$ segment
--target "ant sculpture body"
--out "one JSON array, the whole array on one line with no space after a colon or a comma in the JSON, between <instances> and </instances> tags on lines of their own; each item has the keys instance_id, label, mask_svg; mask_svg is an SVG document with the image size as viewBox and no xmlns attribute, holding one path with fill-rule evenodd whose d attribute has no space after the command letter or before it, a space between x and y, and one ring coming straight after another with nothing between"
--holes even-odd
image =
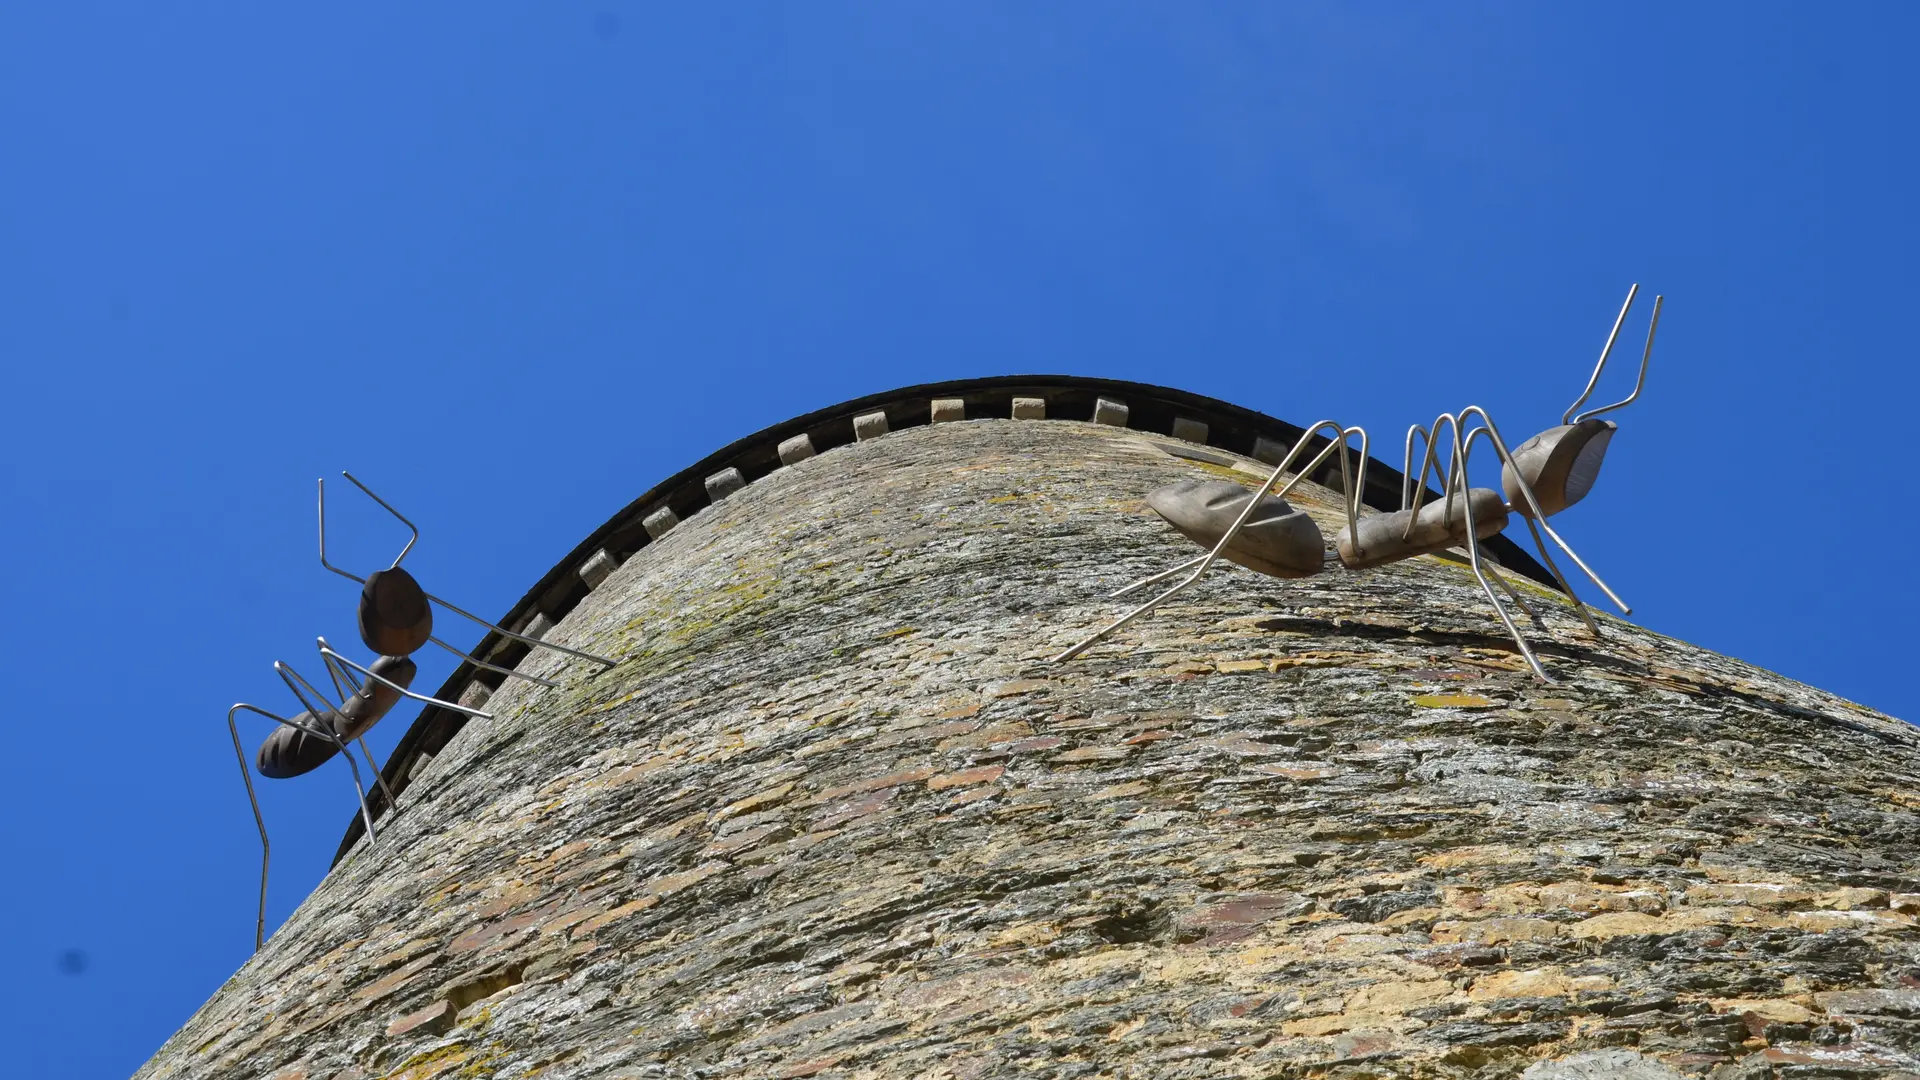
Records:
<instances>
[{"instance_id":1,"label":"ant sculpture body","mask_svg":"<svg viewBox=\"0 0 1920 1080\"><path fill-rule=\"evenodd\" d=\"M1307 514L1288 505L1284 497L1338 448L1346 522L1333 545L1341 564L1354 571L1463 547L1478 582L1537 679L1553 683L1493 589L1493 581L1527 612L1537 628L1545 626L1539 615L1482 556L1479 542L1501 532L1516 512L1527 524L1543 560L1595 638L1602 633L1549 553L1542 531L1626 614L1630 609L1550 526L1546 519L1583 499L1591 490L1617 425L1598 416L1633 403L1643 389L1663 299L1656 296L1635 389L1622 401L1579 413L1594 391L1638 292L1631 287L1584 392L1564 413L1560 425L1537 434L1511 451L1487 411L1476 405L1437 417L1431 427L1411 426L1407 433L1401 509L1362 518L1359 510L1369 456L1366 430L1323 419L1306 430L1256 493L1228 481L1182 481L1149 492L1147 504L1190 540L1210 549L1205 555L1125 586L1111 595L1116 599L1186 571L1185 578L1054 657L1055 663L1067 661L1194 584L1221 558L1273 577L1304 578L1323 570L1325 544L1319 528ZM1484 438L1502 463L1502 490L1469 487L1467 468L1472 449ZM1437 467L1437 450L1443 427L1452 435L1441 498L1424 506L1426 479ZM1323 428L1331 433L1328 444L1274 494L1268 494ZM1353 476L1346 451L1350 437L1360 436L1358 477ZM1411 473L1416 439L1426 447L1417 482Z\"/></svg>"}]
</instances>

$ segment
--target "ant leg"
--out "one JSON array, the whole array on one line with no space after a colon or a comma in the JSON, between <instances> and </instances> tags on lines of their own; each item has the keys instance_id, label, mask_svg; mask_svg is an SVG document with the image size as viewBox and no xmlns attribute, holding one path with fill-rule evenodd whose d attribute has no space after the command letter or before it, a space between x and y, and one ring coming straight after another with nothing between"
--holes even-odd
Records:
<instances>
[{"instance_id":1,"label":"ant leg","mask_svg":"<svg viewBox=\"0 0 1920 1080\"><path fill-rule=\"evenodd\" d=\"M430 705L441 707L480 719L492 719L491 713L415 693L400 685L346 658L331 648L324 638L319 638L318 646L323 656L341 664L367 678L386 686L405 697Z\"/></svg>"},{"instance_id":2,"label":"ant leg","mask_svg":"<svg viewBox=\"0 0 1920 1080\"><path fill-rule=\"evenodd\" d=\"M264 940L264 927L270 854L270 843L254 787L251 782L250 771L237 732L233 713L246 706L237 703L228 712L228 722L237 760L249 798L252 810L260 836L263 850L256 924L256 952L262 947Z\"/></svg>"},{"instance_id":3,"label":"ant leg","mask_svg":"<svg viewBox=\"0 0 1920 1080\"><path fill-rule=\"evenodd\" d=\"M1467 546L1471 567L1500 620L1514 640L1536 677L1543 682L1551 684L1555 682L1543 669L1534 653L1495 594L1482 565L1479 542L1473 533L1472 513L1470 500L1463 500L1467 507L1469 541Z\"/></svg>"},{"instance_id":4,"label":"ant leg","mask_svg":"<svg viewBox=\"0 0 1920 1080\"><path fill-rule=\"evenodd\" d=\"M1609 598L1625 615L1631 615L1632 609L1613 592L1608 586L1578 555L1551 526L1546 520L1540 520L1539 526Z\"/></svg>"},{"instance_id":5,"label":"ant leg","mask_svg":"<svg viewBox=\"0 0 1920 1080\"><path fill-rule=\"evenodd\" d=\"M1299 455L1303 453L1309 439L1322 427L1332 427L1344 437L1330 442L1281 489L1277 497L1282 497L1310 473L1336 449L1345 446L1344 431L1333 421L1322 421L1308 428L1259 490L1251 494L1244 509L1210 552L1196 561L1187 563L1195 568L1176 584L1053 657L1053 663L1070 660L1114 632L1157 607L1199 580L1236 536L1256 507L1259 501ZM1162 577L1179 572L1178 567ZM1348 509L1351 517L1351 497Z\"/></svg>"},{"instance_id":6,"label":"ant leg","mask_svg":"<svg viewBox=\"0 0 1920 1080\"><path fill-rule=\"evenodd\" d=\"M389 811L397 811L397 796L388 786L380 766L373 756L363 737L359 737L356 741L372 771L379 789L385 798Z\"/></svg>"},{"instance_id":7,"label":"ant leg","mask_svg":"<svg viewBox=\"0 0 1920 1080\"><path fill-rule=\"evenodd\" d=\"M1586 606L1574 591L1571 585L1550 555L1540 534L1541 523L1522 515L1527 524L1544 562L1551 572L1595 640L1603 640L1603 634Z\"/></svg>"},{"instance_id":8,"label":"ant leg","mask_svg":"<svg viewBox=\"0 0 1920 1080\"><path fill-rule=\"evenodd\" d=\"M1490 560L1486 568L1489 576L1524 610L1534 625L1544 631L1546 625L1540 614L1532 605L1505 577Z\"/></svg>"},{"instance_id":9,"label":"ant leg","mask_svg":"<svg viewBox=\"0 0 1920 1080\"><path fill-rule=\"evenodd\" d=\"M1172 576L1184 570L1188 570L1206 560L1207 556L1203 554L1169 569L1136 581L1109 594L1109 599L1117 599L1133 593L1146 586Z\"/></svg>"},{"instance_id":10,"label":"ant leg","mask_svg":"<svg viewBox=\"0 0 1920 1080\"><path fill-rule=\"evenodd\" d=\"M508 630L470 613L437 596L426 594L428 599L454 613L495 631L508 638L522 642L534 647L548 649L595 662L607 668L616 667L616 661L593 654L544 641Z\"/></svg>"},{"instance_id":11,"label":"ant leg","mask_svg":"<svg viewBox=\"0 0 1920 1080\"><path fill-rule=\"evenodd\" d=\"M1470 452L1473 441L1484 435L1492 444L1500 461L1518 477L1521 492L1532 514L1522 514L1534 538L1542 559L1596 640L1603 637L1599 628L1565 576L1551 556L1540 536L1539 523L1544 523L1547 516L1542 510L1539 501L1518 467L1514 465L1512 457L1489 414L1481 406L1471 405L1461 411L1460 416L1477 415L1483 425L1467 434L1465 451Z\"/></svg>"},{"instance_id":12,"label":"ant leg","mask_svg":"<svg viewBox=\"0 0 1920 1080\"><path fill-rule=\"evenodd\" d=\"M275 670L307 711L320 722L320 730L312 732L333 742L350 768L360 803L363 821L367 828L370 843L377 841L366 793L357 765L351 752L323 718L327 714L315 708L302 691L303 686L325 705L325 698L285 662L274 661Z\"/></svg>"},{"instance_id":13,"label":"ant leg","mask_svg":"<svg viewBox=\"0 0 1920 1080\"><path fill-rule=\"evenodd\" d=\"M429 635L429 641L441 647L481 669L488 670L548 687L557 687L559 683L480 660L471 654L464 652L435 636Z\"/></svg>"},{"instance_id":14,"label":"ant leg","mask_svg":"<svg viewBox=\"0 0 1920 1080\"><path fill-rule=\"evenodd\" d=\"M1466 521L1467 550L1471 567L1496 614L1514 640L1536 677L1549 684L1555 682L1545 671L1494 591L1484 571L1471 496L1465 496L1461 501ZM1472 438L1471 433L1464 442L1456 438L1453 455L1455 470L1464 488L1467 484L1466 462L1471 450Z\"/></svg>"},{"instance_id":15,"label":"ant leg","mask_svg":"<svg viewBox=\"0 0 1920 1080\"><path fill-rule=\"evenodd\" d=\"M256 953L263 944L265 913L270 857L270 842L244 753L237 732L235 714L243 709L317 737L330 738L332 733L318 730L250 704L237 703L229 709L227 718L238 765L242 775L263 847L259 895L256 919ZM358 788L357 767L354 777ZM368 828L373 827L368 819Z\"/></svg>"}]
</instances>

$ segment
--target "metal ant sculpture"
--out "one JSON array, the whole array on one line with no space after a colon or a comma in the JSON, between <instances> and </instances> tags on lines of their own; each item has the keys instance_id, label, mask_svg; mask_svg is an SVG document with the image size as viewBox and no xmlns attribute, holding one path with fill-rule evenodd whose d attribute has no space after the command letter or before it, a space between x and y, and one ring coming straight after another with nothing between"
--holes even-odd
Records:
<instances>
[{"instance_id":1,"label":"metal ant sculpture","mask_svg":"<svg viewBox=\"0 0 1920 1080\"><path fill-rule=\"evenodd\" d=\"M270 841L234 718L242 710L273 720L278 725L256 752L256 766L263 776L279 780L313 771L338 752L350 768L369 842L378 842L364 784L348 743L357 741L390 808L398 804L362 736L403 696L485 719L491 714L410 692L406 685L413 676L413 663L403 657L383 656L366 668L334 651L323 637L316 644L339 702L337 706L288 664L276 660L273 668L304 709L290 718L242 701L230 707L227 718L234 750L262 843L262 864L256 923L256 952L263 943L267 886L271 854ZM356 672L365 677L364 684L354 676Z\"/></svg>"},{"instance_id":2,"label":"metal ant sculpture","mask_svg":"<svg viewBox=\"0 0 1920 1080\"><path fill-rule=\"evenodd\" d=\"M1632 403L1643 389L1663 297L1655 300L1636 388L1626 399L1575 414L1593 393L1638 290L1632 286L1587 386L1556 427L1539 433L1511 452L1489 414L1478 405L1438 416L1431 427L1411 426L1407 433L1401 509L1362 518L1359 507L1369 459L1365 429L1323 420L1308 428L1256 493L1228 481L1182 481L1149 492L1147 504L1185 536L1210 549L1207 554L1128 585L1111 594L1116 599L1190 569L1179 582L1052 658L1063 663L1196 583L1221 557L1271 577L1303 578L1322 571L1325 546L1319 527L1308 515L1285 502L1285 496L1338 448L1346 523L1334 540L1339 562L1354 571L1462 547L1478 582L1537 679L1553 683L1494 591L1493 581L1527 612L1537 629L1545 626L1538 612L1481 556L1480 541L1502 532L1514 512L1526 520L1543 560L1595 638L1602 634L1548 551L1542 531L1624 612L1632 611L1547 523L1547 518L1582 500L1592 489L1616 424L1595 417ZM1467 467L1472 449L1484 437L1502 463L1502 491L1469 487ZM1434 470L1442 427L1453 436L1440 499L1423 506L1427 476ZM1272 495L1267 495L1323 428L1333 433L1325 447ZM1353 434L1360 437L1358 477L1353 476L1346 449ZM1411 472L1416 437L1426 446L1417 482Z\"/></svg>"},{"instance_id":3,"label":"metal ant sculpture","mask_svg":"<svg viewBox=\"0 0 1920 1080\"><path fill-rule=\"evenodd\" d=\"M356 619L362 641L378 658L365 667L334 651L323 637L317 646L335 693L331 700L290 666L276 660L274 669L302 706L302 712L288 718L249 703L237 703L228 711L229 732L263 846L262 865L256 924L256 951L264 941L266 893L271 854L270 842L234 717L244 710L274 721L278 725L258 747L254 765L264 778L283 779L310 773L339 753L350 768L369 842L377 842L374 820L360 772L348 744L357 742L390 808L398 804L363 736L403 697L484 720L492 714L410 691L418 667L410 656L430 641L480 668L545 686L558 686L553 681L483 661L432 635L434 603L516 641L613 666L614 661L506 630L425 591L400 564L419 537L418 529L392 506L349 473L342 474L410 530L411 536L391 566L362 578L327 562L324 481L319 481L319 553L322 566L363 586Z\"/></svg>"}]
</instances>

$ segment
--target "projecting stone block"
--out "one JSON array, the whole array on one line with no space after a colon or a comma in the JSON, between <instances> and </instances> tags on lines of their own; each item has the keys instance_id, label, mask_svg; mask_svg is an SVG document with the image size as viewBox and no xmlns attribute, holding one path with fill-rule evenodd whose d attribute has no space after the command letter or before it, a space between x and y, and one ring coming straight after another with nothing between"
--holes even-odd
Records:
<instances>
[{"instance_id":1,"label":"projecting stone block","mask_svg":"<svg viewBox=\"0 0 1920 1080\"><path fill-rule=\"evenodd\" d=\"M1046 413L1046 402L1044 398L1032 397L1014 397L1012 401L1011 418L1018 420L1038 420L1045 419Z\"/></svg>"},{"instance_id":2,"label":"projecting stone block","mask_svg":"<svg viewBox=\"0 0 1920 1080\"><path fill-rule=\"evenodd\" d=\"M578 575L587 585L590 590L597 588L619 565L618 560L605 550L599 549L577 569Z\"/></svg>"},{"instance_id":3,"label":"projecting stone block","mask_svg":"<svg viewBox=\"0 0 1920 1080\"><path fill-rule=\"evenodd\" d=\"M888 420L884 411L876 411L855 416L853 423L856 441L864 441L887 434L889 430Z\"/></svg>"},{"instance_id":4,"label":"projecting stone block","mask_svg":"<svg viewBox=\"0 0 1920 1080\"><path fill-rule=\"evenodd\" d=\"M477 681L470 683L459 699L458 704L473 709L483 709L491 696L491 689L484 684Z\"/></svg>"},{"instance_id":5,"label":"projecting stone block","mask_svg":"<svg viewBox=\"0 0 1920 1080\"><path fill-rule=\"evenodd\" d=\"M409 766L406 776L406 780L410 785L414 779L428 768L434 759L434 754L421 752Z\"/></svg>"},{"instance_id":6,"label":"projecting stone block","mask_svg":"<svg viewBox=\"0 0 1920 1080\"><path fill-rule=\"evenodd\" d=\"M538 640L542 639L545 633L552 629L554 623L544 612L536 612L519 632L524 636Z\"/></svg>"},{"instance_id":7,"label":"projecting stone block","mask_svg":"<svg viewBox=\"0 0 1920 1080\"><path fill-rule=\"evenodd\" d=\"M659 539L681 522L678 517L669 507L662 507L643 519L642 525L652 539Z\"/></svg>"},{"instance_id":8,"label":"projecting stone block","mask_svg":"<svg viewBox=\"0 0 1920 1080\"><path fill-rule=\"evenodd\" d=\"M963 398L933 399L930 408L930 418L932 423L959 421L965 419L965 410Z\"/></svg>"},{"instance_id":9,"label":"projecting stone block","mask_svg":"<svg viewBox=\"0 0 1920 1080\"><path fill-rule=\"evenodd\" d=\"M1285 457L1291 447L1274 441L1263 436L1256 438L1252 454L1253 458L1271 465L1278 465Z\"/></svg>"},{"instance_id":10,"label":"projecting stone block","mask_svg":"<svg viewBox=\"0 0 1920 1080\"><path fill-rule=\"evenodd\" d=\"M738 468L730 467L706 478L705 487L711 501L717 503L746 486L746 480Z\"/></svg>"},{"instance_id":11,"label":"projecting stone block","mask_svg":"<svg viewBox=\"0 0 1920 1080\"><path fill-rule=\"evenodd\" d=\"M1175 438L1203 445L1208 442L1209 426L1203 422L1183 417L1174 420L1171 433Z\"/></svg>"},{"instance_id":12,"label":"projecting stone block","mask_svg":"<svg viewBox=\"0 0 1920 1080\"><path fill-rule=\"evenodd\" d=\"M814 456L816 452L808 434L802 433L781 442L778 446L778 455L783 465L790 466Z\"/></svg>"},{"instance_id":13,"label":"projecting stone block","mask_svg":"<svg viewBox=\"0 0 1920 1080\"><path fill-rule=\"evenodd\" d=\"M1092 418L1095 423L1121 427L1127 427L1130 410L1125 403L1114 399L1102 397L1097 399Z\"/></svg>"}]
</instances>

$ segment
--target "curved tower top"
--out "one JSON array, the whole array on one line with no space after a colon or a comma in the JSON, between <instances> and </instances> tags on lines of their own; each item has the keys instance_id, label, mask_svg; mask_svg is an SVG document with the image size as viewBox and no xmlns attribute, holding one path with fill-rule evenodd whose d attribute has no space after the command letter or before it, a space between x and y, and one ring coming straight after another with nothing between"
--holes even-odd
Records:
<instances>
[{"instance_id":1,"label":"curved tower top","mask_svg":"<svg viewBox=\"0 0 1920 1080\"><path fill-rule=\"evenodd\" d=\"M487 639L475 655L558 682L552 689L462 669L437 697L486 702L487 720L424 712L388 765L399 806L382 808L377 843L352 834L328 879L142 1070L142 1077L903 1077L1680 1076L1890 1075L1918 1071L1919 742L1906 724L1772 674L1609 618L1596 642L1517 548L1492 549L1544 623L1521 622L1557 683L1532 677L1465 566L1441 556L1283 581L1228 567L1067 664L1051 658L1122 609L1107 593L1199 551L1144 507L1147 491L1178 480L1256 480L1299 428L1178 391L1096 380L1025 376L915 388L823 410L734 444L640 497L534 586L501 625L619 661L606 671ZM1345 518L1338 493L1309 480L1288 497L1331 536ZM1375 464L1366 504L1398 506L1399 474Z\"/></svg>"}]
</instances>

